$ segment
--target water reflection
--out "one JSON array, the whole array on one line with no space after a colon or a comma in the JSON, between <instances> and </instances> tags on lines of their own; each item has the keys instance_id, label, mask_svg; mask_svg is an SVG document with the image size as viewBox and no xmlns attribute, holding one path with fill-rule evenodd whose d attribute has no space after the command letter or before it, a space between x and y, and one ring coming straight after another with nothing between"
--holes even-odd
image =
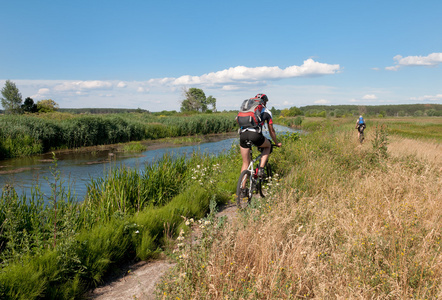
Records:
<instances>
[{"instance_id":1,"label":"water reflection","mask_svg":"<svg viewBox=\"0 0 442 300\"><path fill-rule=\"evenodd\" d=\"M76 192L77 200L82 201L87 191L87 183L89 183L91 178L95 178L102 177L111 167L123 165L127 167L143 170L145 166L160 158L165 154L188 156L195 152L214 155L218 155L231 149L232 145L239 142L238 136L220 141L188 146L150 150L137 154L121 152L115 153L109 150L99 150L91 152L77 152L66 154L61 153L57 155L57 169L60 173L62 179L65 183L65 189L70 182L71 189ZM19 194L24 193L30 195L31 187L39 184L41 189L46 196L51 195L50 183L54 181L54 176L50 173L55 170L51 153L27 158L14 159L5 161L0 161L0 185L2 188L7 184L12 185ZM293 131L292 129L282 126L275 125L275 131L280 132ZM268 137L268 133L263 133Z\"/></svg>"}]
</instances>

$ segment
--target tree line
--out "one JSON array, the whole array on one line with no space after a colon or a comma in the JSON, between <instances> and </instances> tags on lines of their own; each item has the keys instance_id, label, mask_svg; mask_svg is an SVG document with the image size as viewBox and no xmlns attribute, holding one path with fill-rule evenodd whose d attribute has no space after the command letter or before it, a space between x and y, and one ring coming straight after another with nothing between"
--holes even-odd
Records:
<instances>
[{"instance_id":1,"label":"tree line","mask_svg":"<svg viewBox=\"0 0 442 300\"><path fill-rule=\"evenodd\" d=\"M329 116L338 118L342 117L358 115L363 115L369 117L397 117L412 116L416 117L427 116L431 117L434 116L442 116L442 104L399 104L397 105L378 105L374 106L356 105L312 105L300 107L292 107L280 110L276 109L272 106L271 110L273 115L276 116L291 117L295 116L318 117L325 117Z\"/></svg>"}]
</instances>

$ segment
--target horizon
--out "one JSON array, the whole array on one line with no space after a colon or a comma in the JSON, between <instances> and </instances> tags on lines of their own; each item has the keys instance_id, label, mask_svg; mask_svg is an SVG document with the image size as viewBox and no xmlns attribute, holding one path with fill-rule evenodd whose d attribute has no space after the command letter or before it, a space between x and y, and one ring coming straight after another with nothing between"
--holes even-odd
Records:
<instances>
[{"instance_id":1,"label":"horizon","mask_svg":"<svg viewBox=\"0 0 442 300\"><path fill-rule=\"evenodd\" d=\"M35 101L52 98L62 108L103 108L142 109L152 111L179 110L184 88L195 87L216 98L217 110L237 110L243 100L264 92L269 98L269 106L278 109L316 105L366 105L442 104L442 40L438 38L442 33L442 2L437 0L425 1L418 5L413 1L340 1L333 3L324 0L302 1L227 1L220 3L210 3L199 0L172 3L135 0L129 3L112 0L64 2L19 0L4 3L0 12L0 37L6 46L0 48L0 85L3 89L6 79L14 82L24 98L30 97Z\"/></svg>"}]
</instances>

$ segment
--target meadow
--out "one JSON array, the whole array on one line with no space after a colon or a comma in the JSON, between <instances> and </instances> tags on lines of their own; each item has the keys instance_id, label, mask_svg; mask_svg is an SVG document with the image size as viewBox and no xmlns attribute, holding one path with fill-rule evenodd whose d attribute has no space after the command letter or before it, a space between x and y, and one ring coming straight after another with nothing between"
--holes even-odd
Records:
<instances>
[{"instance_id":1,"label":"meadow","mask_svg":"<svg viewBox=\"0 0 442 300\"><path fill-rule=\"evenodd\" d=\"M365 144L359 145L353 119L313 119L305 118L302 125L311 131L299 139L285 139L282 148L272 154L271 160L279 166L279 185L274 185L272 195L264 199L256 199L249 208L240 212L236 222L228 223L211 215L197 225L202 232L200 240L193 243L186 238L194 227L190 224L180 237L174 254L178 265L162 280L157 292L158 299L436 299L442 297L442 254L441 249L442 229L442 150L440 140L442 129L439 119L413 121L389 120L368 122ZM413 138L403 132L412 132Z\"/></svg>"},{"instance_id":2,"label":"meadow","mask_svg":"<svg viewBox=\"0 0 442 300\"><path fill-rule=\"evenodd\" d=\"M420 126L422 140L410 139L390 132L389 127L396 124L368 123L367 140L363 145L358 145L353 119L304 118L302 126L309 131L307 135L290 134L279 137L284 147L275 150L271 157L276 173L270 197L255 200L249 207L239 213L237 222L231 223L215 217L216 208L234 201L237 180L241 164L238 146L234 146L230 152L214 157L195 153L190 159L166 157L140 171L119 167L112 168L105 177L92 179L88 185L88 195L83 203L73 202L69 182L60 177L55 159L52 177L52 193L48 206L37 185L27 198L17 194L12 186L4 187L0 201L0 299L81 299L88 290L100 284L107 275L117 272L121 263L155 258L164 254L177 261L177 265L159 286L157 297L167 299L226 299L367 298L436 298L441 292L440 246L441 232L441 143L433 137L431 126ZM186 237L191 234L193 224L199 225L202 235L198 243L190 243Z\"/></svg>"}]
</instances>

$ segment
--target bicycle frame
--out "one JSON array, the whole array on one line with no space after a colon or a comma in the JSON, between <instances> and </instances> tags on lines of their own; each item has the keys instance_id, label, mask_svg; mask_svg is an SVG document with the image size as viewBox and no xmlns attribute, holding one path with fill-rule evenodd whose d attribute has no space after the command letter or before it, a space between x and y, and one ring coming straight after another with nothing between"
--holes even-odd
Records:
<instances>
[{"instance_id":1,"label":"bicycle frame","mask_svg":"<svg viewBox=\"0 0 442 300\"><path fill-rule=\"evenodd\" d=\"M249 141L248 143L250 151L250 162L246 170L242 172L239 180L240 182L241 189L247 189L247 197L249 202L252 197L254 192L258 192L264 197L261 190L262 178L258 177L258 169L261 163L262 155L262 150L257 150L261 152L257 157L253 158L252 144ZM248 186L244 186L247 181L247 176L251 176L249 181ZM271 147L273 147L273 143ZM267 167L267 161L266 164ZM239 200L239 194L238 197Z\"/></svg>"}]
</instances>

